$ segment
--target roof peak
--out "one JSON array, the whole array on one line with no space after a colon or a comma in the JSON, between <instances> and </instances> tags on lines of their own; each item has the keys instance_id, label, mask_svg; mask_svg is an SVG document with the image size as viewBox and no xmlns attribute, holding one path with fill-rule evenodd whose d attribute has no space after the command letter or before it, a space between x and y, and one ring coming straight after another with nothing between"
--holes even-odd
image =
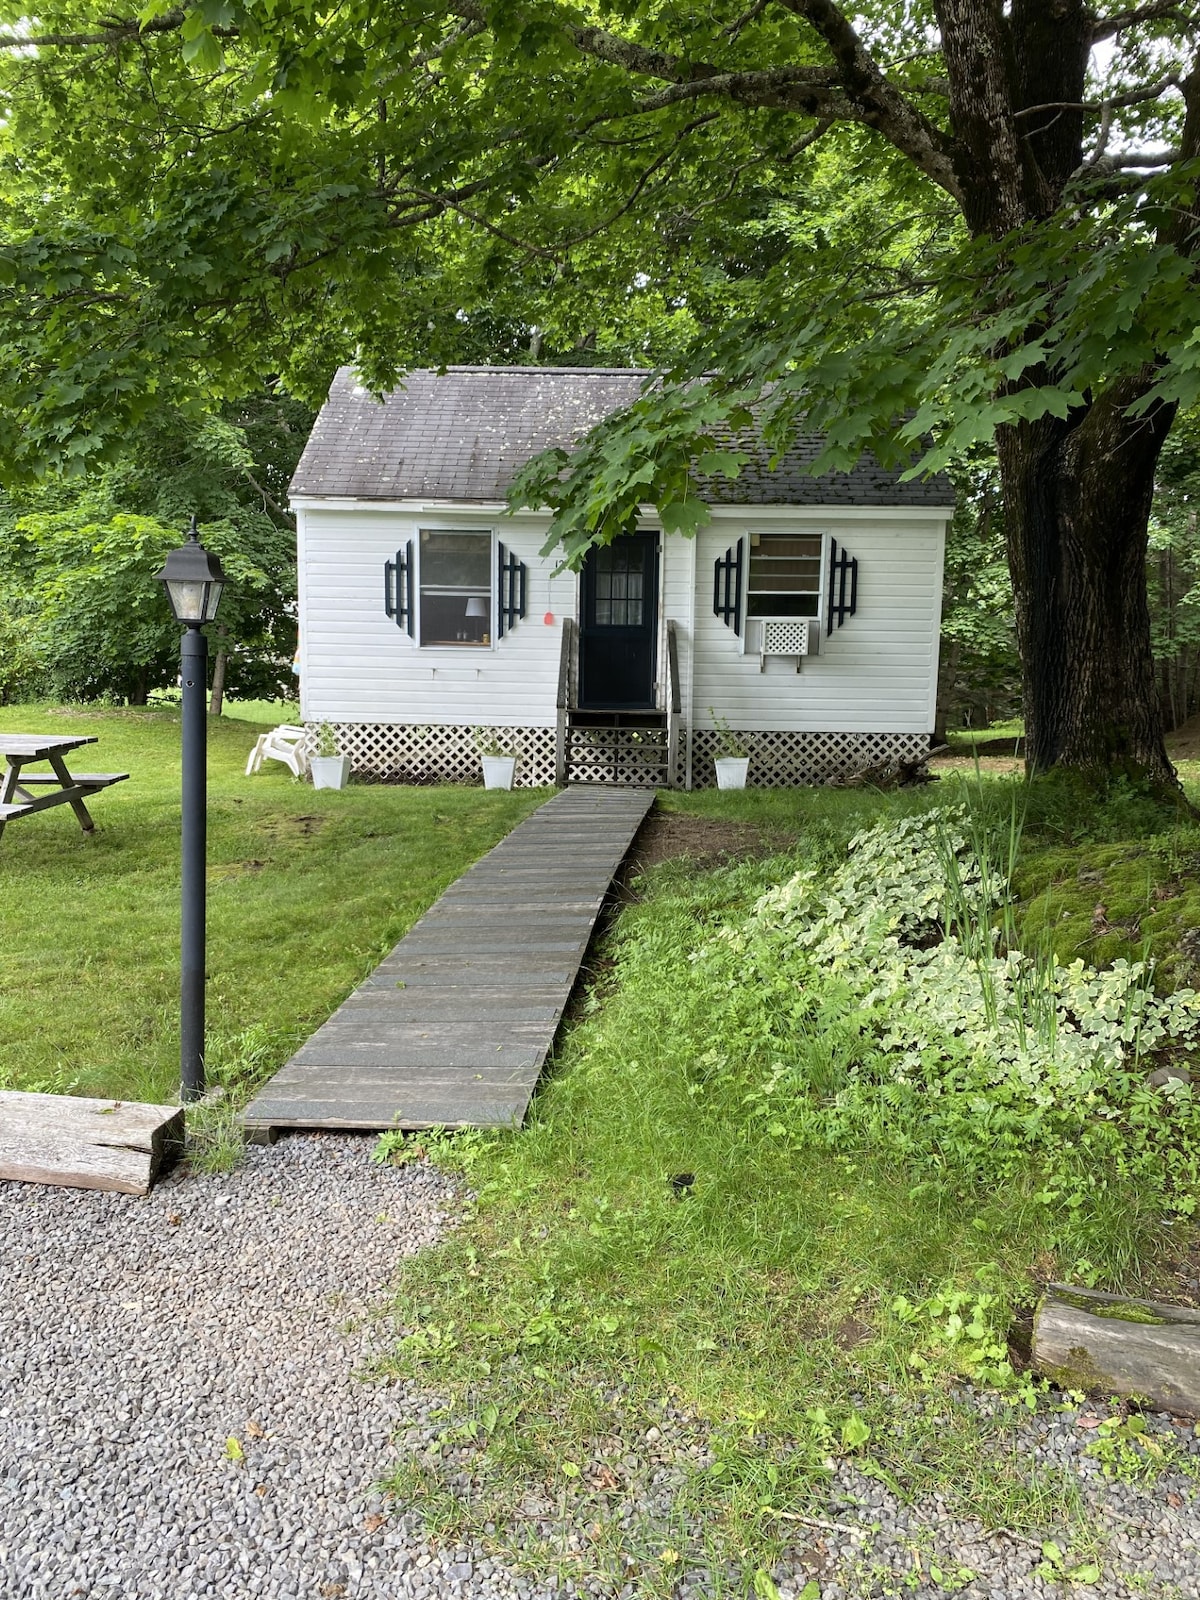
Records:
<instances>
[{"instance_id":1,"label":"roof peak","mask_svg":"<svg viewBox=\"0 0 1200 1600\"><path fill-rule=\"evenodd\" d=\"M652 368L618 367L556 366L480 364L451 364L444 368L427 368L415 367L408 369L405 376L420 374L438 376L444 373L474 373L509 377L522 375L537 376L629 376L648 377L655 376L659 369ZM340 370L354 377L354 367L347 365Z\"/></svg>"}]
</instances>

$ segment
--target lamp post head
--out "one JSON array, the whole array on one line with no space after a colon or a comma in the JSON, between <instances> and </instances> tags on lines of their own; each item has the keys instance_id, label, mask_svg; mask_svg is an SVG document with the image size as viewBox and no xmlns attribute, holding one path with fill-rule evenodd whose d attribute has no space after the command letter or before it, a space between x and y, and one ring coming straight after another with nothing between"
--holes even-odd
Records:
<instances>
[{"instance_id":1,"label":"lamp post head","mask_svg":"<svg viewBox=\"0 0 1200 1600\"><path fill-rule=\"evenodd\" d=\"M178 622L189 627L197 627L214 620L225 583L225 577L219 559L200 544L196 519L193 514L187 534L187 543L167 555L163 569L154 576L164 584L173 615Z\"/></svg>"}]
</instances>

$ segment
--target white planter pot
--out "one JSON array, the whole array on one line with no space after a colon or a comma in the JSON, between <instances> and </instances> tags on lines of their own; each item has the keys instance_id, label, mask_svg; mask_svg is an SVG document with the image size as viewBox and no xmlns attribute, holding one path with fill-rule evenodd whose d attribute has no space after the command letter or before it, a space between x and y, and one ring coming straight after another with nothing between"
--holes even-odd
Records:
<instances>
[{"instance_id":1,"label":"white planter pot","mask_svg":"<svg viewBox=\"0 0 1200 1600\"><path fill-rule=\"evenodd\" d=\"M517 772L517 757L513 755L482 755L483 769L483 788L488 789L512 789L512 780Z\"/></svg>"},{"instance_id":2,"label":"white planter pot","mask_svg":"<svg viewBox=\"0 0 1200 1600\"><path fill-rule=\"evenodd\" d=\"M343 789L347 784L351 768L351 759L347 756L314 756L309 759L312 784L315 789Z\"/></svg>"},{"instance_id":3,"label":"white planter pot","mask_svg":"<svg viewBox=\"0 0 1200 1600\"><path fill-rule=\"evenodd\" d=\"M749 758L719 757L715 759L718 789L745 789L749 763Z\"/></svg>"},{"instance_id":4,"label":"white planter pot","mask_svg":"<svg viewBox=\"0 0 1200 1600\"><path fill-rule=\"evenodd\" d=\"M514 781L516 756L494 756L484 755L480 758L482 762L484 785L485 789L512 789Z\"/></svg>"}]
</instances>

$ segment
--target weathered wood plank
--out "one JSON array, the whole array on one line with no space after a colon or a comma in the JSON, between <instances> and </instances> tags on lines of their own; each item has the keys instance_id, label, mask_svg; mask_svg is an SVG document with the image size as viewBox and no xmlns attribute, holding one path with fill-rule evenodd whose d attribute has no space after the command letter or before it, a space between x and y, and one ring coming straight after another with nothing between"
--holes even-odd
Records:
<instances>
[{"instance_id":1,"label":"weathered wood plank","mask_svg":"<svg viewBox=\"0 0 1200 1600\"><path fill-rule=\"evenodd\" d=\"M375 1007L362 1010L340 1010L320 1032L320 1038L336 1049L352 1049L363 1045L399 1047L401 1040L405 1049L458 1053L473 1061L485 1052L489 1055L527 1049L542 1044L546 1030L541 1023L506 1021L500 1032L485 1020L408 1020L403 1028L391 1030L392 1038L381 1038L380 1013ZM312 1040L296 1053L300 1059Z\"/></svg>"},{"instance_id":2,"label":"weathered wood plank","mask_svg":"<svg viewBox=\"0 0 1200 1600\"><path fill-rule=\"evenodd\" d=\"M514 928L507 938L502 939L499 933L487 934L477 928L473 933L460 933L452 928L448 933L411 933L404 945L409 955L563 955L583 955L588 939L538 939L530 928Z\"/></svg>"},{"instance_id":3,"label":"weathered wood plank","mask_svg":"<svg viewBox=\"0 0 1200 1600\"><path fill-rule=\"evenodd\" d=\"M519 1022L544 1024L556 1020L563 1000L550 997L531 1004L516 1004L509 997L470 1001L460 994L426 986L421 989L397 992L393 986L377 987L367 983L343 1002L343 1009L350 1008L356 1011L380 1010L412 1027L427 1022L446 1020L461 1022L503 1020L505 1024Z\"/></svg>"},{"instance_id":4,"label":"weathered wood plank","mask_svg":"<svg viewBox=\"0 0 1200 1600\"><path fill-rule=\"evenodd\" d=\"M1033 1363L1037 1370L1065 1387L1144 1398L1157 1409L1194 1417L1200 1416L1200 1311L1063 1285L1050 1285L1034 1320Z\"/></svg>"},{"instance_id":5,"label":"weathered wood plank","mask_svg":"<svg viewBox=\"0 0 1200 1600\"><path fill-rule=\"evenodd\" d=\"M478 1071L487 1065L515 1068L537 1066L545 1056L544 1047L508 1045L494 1046L478 1044L472 1049L469 1042L457 1047L432 1043L409 1042L403 1034L393 1038L366 1040L308 1042L295 1057L298 1067L339 1067L350 1077L363 1068L385 1066L394 1069L459 1068L465 1071Z\"/></svg>"},{"instance_id":6,"label":"weathered wood plank","mask_svg":"<svg viewBox=\"0 0 1200 1600\"><path fill-rule=\"evenodd\" d=\"M571 985L578 969L578 963L551 966L533 965L524 968L519 961L493 956L462 958L455 962L448 958L420 957L413 955L387 964L379 970L410 987L417 984L445 986L463 986L485 981L490 985L500 984L515 989Z\"/></svg>"},{"instance_id":7,"label":"weathered wood plank","mask_svg":"<svg viewBox=\"0 0 1200 1600\"><path fill-rule=\"evenodd\" d=\"M344 1096L360 1100L386 1097L398 1090L395 1070L385 1067L347 1071L335 1066L297 1070L271 1084L271 1091L261 1097L264 1101L275 1097L324 1099ZM403 1093L457 1091L481 1100L506 1099L523 1088L527 1093L535 1084L540 1067L515 1071L475 1072L430 1068L412 1068L403 1075Z\"/></svg>"},{"instance_id":8,"label":"weathered wood plank","mask_svg":"<svg viewBox=\"0 0 1200 1600\"><path fill-rule=\"evenodd\" d=\"M133 1194L146 1194L160 1169L183 1151L184 1108L9 1091L0 1092L0 1179L98 1189Z\"/></svg>"},{"instance_id":9,"label":"weathered wood plank","mask_svg":"<svg viewBox=\"0 0 1200 1600\"><path fill-rule=\"evenodd\" d=\"M484 1104L451 1091L441 1094L407 1096L402 1104L386 1099L361 1102L340 1098L327 1101L300 1100L265 1106L261 1113L249 1107L242 1121L248 1129L308 1128L353 1131L381 1131L393 1128L407 1132L436 1127L457 1128L520 1128L530 1098L527 1092L516 1094L506 1103Z\"/></svg>"}]
</instances>

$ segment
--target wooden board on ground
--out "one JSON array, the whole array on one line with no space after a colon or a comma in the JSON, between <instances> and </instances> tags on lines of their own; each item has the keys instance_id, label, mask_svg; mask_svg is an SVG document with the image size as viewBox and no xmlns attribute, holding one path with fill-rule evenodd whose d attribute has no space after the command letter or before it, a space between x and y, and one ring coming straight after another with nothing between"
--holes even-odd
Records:
<instances>
[{"instance_id":1,"label":"wooden board on ground","mask_svg":"<svg viewBox=\"0 0 1200 1600\"><path fill-rule=\"evenodd\" d=\"M184 1139L184 1109L177 1107L0 1090L0 1179L145 1195L161 1169L181 1153Z\"/></svg>"},{"instance_id":2,"label":"wooden board on ground","mask_svg":"<svg viewBox=\"0 0 1200 1600\"><path fill-rule=\"evenodd\" d=\"M1034 1327L1033 1364L1039 1372L1067 1388L1097 1391L1146 1400L1156 1409L1193 1417L1200 1416L1200 1311L1063 1285L1050 1285L1038 1311Z\"/></svg>"},{"instance_id":3,"label":"wooden board on ground","mask_svg":"<svg viewBox=\"0 0 1200 1600\"><path fill-rule=\"evenodd\" d=\"M242 1116L252 1136L287 1127L361 1128L488 1127L520 1125L581 966L605 896L653 799L653 790L566 790L546 803L452 884L363 983L260 1092Z\"/></svg>"}]
</instances>

